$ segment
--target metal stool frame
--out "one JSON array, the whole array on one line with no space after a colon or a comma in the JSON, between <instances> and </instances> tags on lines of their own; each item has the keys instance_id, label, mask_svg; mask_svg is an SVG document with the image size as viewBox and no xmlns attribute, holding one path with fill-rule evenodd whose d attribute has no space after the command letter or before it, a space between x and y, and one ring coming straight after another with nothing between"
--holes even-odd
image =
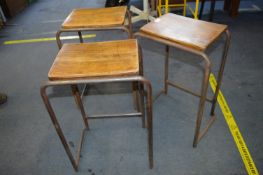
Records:
<instances>
[{"instance_id":1,"label":"metal stool frame","mask_svg":"<svg viewBox=\"0 0 263 175\"><path fill-rule=\"evenodd\" d=\"M165 61L164 68L164 89L160 91L154 100L158 98L162 93L167 94L168 92L168 85L179 89L185 92L193 95L200 98L199 105L196 122L195 126L195 130L193 143L193 147L196 147L198 143L206 133L215 120L216 116L215 115L215 109L218 95L222 80L223 74L224 69L227 58L227 53L229 48L231 36L227 28L218 38L225 34L225 42L224 46L221 60L220 67L217 77L217 84L216 89L214 95L212 99L207 99L207 93L209 78L211 71L211 62L208 56L206 55L205 50L203 51L196 50L176 43L159 37L155 37L146 33L140 31L134 34L135 37L139 36L153 40L166 45ZM169 59L169 46L177 48L184 51L192 53L200 57L204 63L203 72L203 76L201 89L201 93L197 93L181 85L173 83L168 80L168 76L169 70L168 71ZM212 103L210 114L211 117L202 131L200 131L203 114L206 100L207 101Z\"/></svg>"},{"instance_id":2,"label":"metal stool frame","mask_svg":"<svg viewBox=\"0 0 263 175\"><path fill-rule=\"evenodd\" d=\"M46 82L41 86L40 93L47 110L50 116L52 122L61 141L73 167L75 171L79 171L78 170L80 159L81 149L83 144L84 136L85 131L89 130L88 120L91 119L119 118L124 117L142 117L142 127L145 128L146 126L148 133L148 152L149 166L151 170L153 167L153 139L152 102L152 89L150 81L143 77L143 70L141 49L139 45L139 75L119 77L87 78L71 80L50 80ZM98 115L88 116L85 112L80 93L77 85L86 84L111 83L116 83L120 82L130 82L137 85L138 91L139 91L138 95L140 96L139 112L124 114L112 114ZM55 113L49 99L48 95L46 91L49 87L53 87L55 86L70 86L74 97L78 107L81 113L84 124L84 127L81 133L81 138L78 147L77 154L75 160L68 143L65 137L58 121ZM146 94L146 106L147 122L145 125L145 107L144 98Z\"/></svg>"}]
</instances>

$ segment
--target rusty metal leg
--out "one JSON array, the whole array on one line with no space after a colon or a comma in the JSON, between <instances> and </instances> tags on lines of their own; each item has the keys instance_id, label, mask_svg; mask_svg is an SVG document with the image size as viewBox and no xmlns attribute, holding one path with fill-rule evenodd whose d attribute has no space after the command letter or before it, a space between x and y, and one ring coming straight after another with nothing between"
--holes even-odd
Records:
<instances>
[{"instance_id":1,"label":"rusty metal leg","mask_svg":"<svg viewBox=\"0 0 263 175\"><path fill-rule=\"evenodd\" d=\"M62 44L60 37L60 36L62 32L61 30L58 30L56 34L56 39L59 50L60 48L61 50Z\"/></svg>"},{"instance_id":2,"label":"rusty metal leg","mask_svg":"<svg viewBox=\"0 0 263 175\"><path fill-rule=\"evenodd\" d=\"M73 94L75 98L75 100L81 112L83 120L85 127L85 128L89 129L88 121L87 120L87 116L85 112L83 104L81 98L77 85L71 85L71 87Z\"/></svg>"},{"instance_id":3,"label":"rusty metal leg","mask_svg":"<svg viewBox=\"0 0 263 175\"><path fill-rule=\"evenodd\" d=\"M57 119L54 111L51 105L47 95L46 94L46 86L42 86L41 89L41 95L47 110L50 116L52 122L61 141L68 156L73 167L75 171L78 171L78 165L74 159L72 152L71 154L70 148L63 133L61 128Z\"/></svg>"},{"instance_id":4,"label":"rusty metal leg","mask_svg":"<svg viewBox=\"0 0 263 175\"><path fill-rule=\"evenodd\" d=\"M223 76L224 69L227 58L227 55L230 43L230 39L231 37L229 32L228 30L225 32L226 36L226 40L222 56L221 63L219 71L217 78L217 84L213 99L212 104L210 115L213 116L214 114L215 109L218 95L220 88Z\"/></svg>"},{"instance_id":5,"label":"rusty metal leg","mask_svg":"<svg viewBox=\"0 0 263 175\"><path fill-rule=\"evenodd\" d=\"M195 132L193 144L193 147L196 147L199 140L201 139L200 135L200 129L203 115L205 104L207 91L209 79L209 77L211 70L211 64L207 57L206 58L208 59L205 59L206 63L204 71L203 82L202 80L201 96L200 98L198 112L196 122Z\"/></svg>"},{"instance_id":6,"label":"rusty metal leg","mask_svg":"<svg viewBox=\"0 0 263 175\"><path fill-rule=\"evenodd\" d=\"M133 98L134 106L135 110L140 111L139 96L138 89L139 91L138 87L138 83L137 82L133 82L132 85L132 90Z\"/></svg>"},{"instance_id":7,"label":"rusty metal leg","mask_svg":"<svg viewBox=\"0 0 263 175\"><path fill-rule=\"evenodd\" d=\"M75 100L75 102L78 108L80 109L79 99L78 101L76 94L76 89L78 90L78 88L76 88L73 87L73 85L71 85L71 90ZM74 86L76 86L75 84Z\"/></svg>"},{"instance_id":8,"label":"rusty metal leg","mask_svg":"<svg viewBox=\"0 0 263 175\"><path fill-rule=\"evenodd\" d=\"M142 114L142 127L144 128L146 127L145 118L145 111L144 96L145 95L144 90L144 85L141 83L139 83L139 88L140 104L140 111ZM140 45L138 46L139 50L139 75L142 76L143 76L143 62L142 49Z\"/></svg>"},{"instance_id":9,"label":"rusty metal leg","mask_svg":"<svg viewBox=\"0 0 263 175\"><path fill-rule=\"evenodd\" d=\"M198 17L200 21L202 19L203 11L205 3L206 0L201 0L201 5L199 13L199 17Z\"/></svg>"},{"instance_id":10,"label":"rusty metal leg","mask_svg":"<svg viewBox=\"0 0 263 175\"><path fill-rule=\"evenodd\" d=\"M144 128L146 127L145 118L145 111L144 96L145 95L144 90L144 85L141 83L139 83L139 87L140 101L140 110L141 108L140 112L142 113L142 127ZM140 45L138 46L139 50L139 73L143 78L143 62L142 49Z\"/></svg>"},{"instance_id":11,"label":"rusty metal leg","mask_svg":"<svg viewBox=\"0 0 263 175\"><path fill-rule=\"evenodd\" d=\"M145 104L144 99L144 85L140 83L139 84L139 89L140 103L140 108L139 112L141 112L142 116L141 115L142 121L142 127L144 128L146 127L145 120L145 106L144 102Z\"/></svg>"},{"instance_id":12,"label":"rusty metal leg","mask_svg":"<svg viewBox=\"0 0 263 175\"><path fill-rule=\"evenodd\" d=\"M132 28L131 15L130 11L127 9L126 13L128 18L128 31L129 29L128 36L129 38L133 38Z\"/></svg>"},{"instance_id":13,"label":"rusty metal leg","mask_svg":"<svg viewBox=\"0 0 263 175\"><path fill-rule=\"evenodd\" d=\"M168 45L166 45L165 61L165 65L164 70L165 68L164 72L165 70L164 81L164 93L167 94L168 90L168 85L167 80L168 82L169 67L169 51L170 49Z\"/></svg>"},{"instance_id":14,"label":"rusty metal leg","mask_svg":"<svg viewBox=\"0 0 263 175\"><path fill-rule=\"evenodd\" d=\"M147 117L147 121L148 139L148 150L149 166L151 170L153 167L153 128L152 111L152 89L150 81L149 81L145 79L141 82L144 83L146 85L147 99L146 105Z\"/></svg>"},{"instance_id":15,"label":"rusty metal leg","mask_svg":"<svg viewBox=\"0 0 263 175\"><path fill-rule=\"evenodd\" d=\"M83 39L81 31L78 31L78 35L79 37L80 43L83 43Z\"/></svg>"}]
</instances>

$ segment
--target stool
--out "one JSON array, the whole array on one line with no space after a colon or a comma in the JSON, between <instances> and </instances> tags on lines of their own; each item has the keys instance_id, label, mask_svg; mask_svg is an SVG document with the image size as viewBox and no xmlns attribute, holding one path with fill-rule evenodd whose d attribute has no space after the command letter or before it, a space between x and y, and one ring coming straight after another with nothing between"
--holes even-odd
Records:
<instances>
[{"instance_id":1,"label":"stool","mask_svg":"<svg viewBox=\"0 0 263 175\"><path fill-rule=\"evenodd\" d=\"M134 35L143 37L162 43L166 45L165 67L164 84L164 89L159 93L157 97L162 93L167 94L168 90L168 85L180 89L184 91L200 98L198 111L197 115L193 146L196 148L197 144L204 135L215 120L215 115L214 113L218 94L222 79L229 46L230 42L230 34L228 30L226 25L217 24L193 19L169 13L164 15L152 22L147 24L141 28L139 32ZM184 51L192 53L199 56L204 63L204 72L201 89L201 93L197 93L181 85L176 84L169 81L168 76L169 50L169 46L175 47ZM226 38L221 60L219 72L217 78L217 84L216 88L215 93L212 99L206 98L207 94L208 83L211 70L211 62L209 58L205 52L209 46L217 40L222 34L226 34ZM210 115L211 117L206 126L202 132L200 132L200 128L202 120L205 105L205 101L210 101L212 104Z\"/></svg>"},{"instance_id":2,"label":"stool","mask_svg":"<svg viewBox=\"0 0 263 175\"><path fill-rule=\"evenodd\" d=\"M114 118L115 117L141 117L143 128L145 125L145 115L144 96L146 93L146 105L147 123L146 123L148 134L148 155L150 168L153 168L153 152L152 129L152 94L151 83L142 76L141 49L140 51L137 40L133 39L127 40L113 41L89 43L65 44L60 50L49 72L48 76L49 80L41 86L41 95L52 122L75 171L77 172L80 158L81 149L84 137L84 131L89 130L89 125L88 123L89 119ZM111 114L88 116L85 111L83 105L77 85L82 84L110 83L113 82L130 82L139 84L140 100L140 112L124 114ZM81 139L78 149L76 159L74 158L67 141L63 133L47 94L46 92L48 87L60 86L64 86L66 85L70 85L77 104L80 110L84 124L84 128L82 132ZM146 92L144 92L144 87L146 87Z\"/></svg>"},{"instance_id":3,"label":"stool","mask_svg":"<svg viewBox=\"0 0 263 175\"><path fill-rule=\"evenodd\" d=\"M132 37L131 20L131 16L126 6L117 6L119 7L100 8L86 9L88 8L78 9L74 9L65 20L61 26L61 28L57 31L56 38L59 49L62 45L60 38L61 33L66 32L77 32L81 43L83 42L83 38L81 32L84 31L115 30L122 30L128 33L128 37L130 38ZM129 18L128 19L128 26L125 26L125 17Z\"/></svg>"}]
</instances>

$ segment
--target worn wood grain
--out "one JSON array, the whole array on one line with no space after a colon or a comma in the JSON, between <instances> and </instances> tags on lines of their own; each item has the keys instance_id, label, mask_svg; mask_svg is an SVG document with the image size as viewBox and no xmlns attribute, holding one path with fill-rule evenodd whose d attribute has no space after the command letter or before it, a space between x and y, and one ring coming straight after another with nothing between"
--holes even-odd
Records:
<instances>
[{"instance_id":1,"label":"worn wood grain","mask_svg":"<svg viewBox=\"0 0 263 175\"><path fill-rule=\"evenodd\" d=\"M160 37L174 42L194 49L203 51L212 43L227 29L227 25L218 24L194 19L174 14L168 13L147 24L140 29L140 31L153 36L154 37Z\"/></svg>"},{"instance_id":2,"label":"worn wood grain","mask_svg":"<svg viewBox=\"0 0 263 175\"><path fill-rule=\"evenodd\" d=\"M89 9L85 8L81 9L74 9L65 20L62 25L62 28L66 29L83 28L90 28L95 27L93 28L104 27L117 26L122 25L124 24L127 7L125 6L117 6L119 7L101 8L97 8Z\"/></svg>"},{"instance_id":3,"label":"worn wood grain","mask_svg":"<svg viewBox=\"0 0 263 175\"><path fill-rule=\"evenodd\" d=\"M138 47L137 40L133 39L128 40L111 41L103 42L90 43L68 44L64 44L57 56L49 72L48 76L50 80L74 79L79 78L99 77L104 76L116 76L135 75L139 73L139 66Z\"/></svg>"}]
</instances>

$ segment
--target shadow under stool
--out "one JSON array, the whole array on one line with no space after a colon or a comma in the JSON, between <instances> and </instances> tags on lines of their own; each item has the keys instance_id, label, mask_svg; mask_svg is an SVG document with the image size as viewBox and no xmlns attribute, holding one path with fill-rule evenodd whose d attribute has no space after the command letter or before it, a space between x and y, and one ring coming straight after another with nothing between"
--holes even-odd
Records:
<instances>
[{"instance_id":1,"label":"shadow under stool","mask_svg":"<svg viewBox=\"0 0 263 175\"><path fill-rule=\"evenodd\" d=\"M152 90L150 81L149 81L142 76L142 56L136 39L129 39L127 40L123 40L100 42L87 43L65 44L63 45L55 59L53 64L48 74L49 81L45 82L41 87L41 95L52 122L61 141L75 171L78 171L78 167L80 159L81 150L84 138L84 132L89 130L89 119L100 119L120 117L141 117L143 127L147 128L148 151L149 167L153 168L153 156L152 123ZM138 83L140 98L140 112L120 114L109 114L88 116L84 109L84 108L77 85L84 84L115 83L121 83L124 82ZM54 87L57 86L67 86L71 87L73 95L82 116L84 127L81 133L81 139L75 159L74 157L65 136L57 119L54 109L51 104L47 90L50 87Z\"/></svg>"},{"instance_id":2,"label":"shadow under stool","mask_svg":"<svg viewBox=\"0 0 263 175\"><path fill-rule=\"evenodd\" d=\"M143 26L134 36L140 36L166 45L165 61L164 70L164 89L158 94L156 98L163 93L167 94L168 90L168 86L174 87L184 91L200 98L195 128L194 138L193 143L193 147L196 147L198 143L208 130L212 124L215 120L215 109L218 95L223 75L223 73L227 57L227 54L230 43L230 34L226 25L219 24L197 20L174 14L168 13ZM171 82L168 77L169 69L168 71L169 59L169 47L174 47L187 52L197 55L201 59L204 64L203 68L203 76L200 93L195 92L192 90L181 85ZM219 38L223 35L225 35L225 42L220 65L219 72L217 78L217 84L216 89L214 95L212 99L207 99L207 92L209 79L211 71L211 62L207 54L206 55L207 48ZM206 100L212 103L210 114L210 118L203 130L201 131L201 126Z\"/></svg>"}]
</instances>

